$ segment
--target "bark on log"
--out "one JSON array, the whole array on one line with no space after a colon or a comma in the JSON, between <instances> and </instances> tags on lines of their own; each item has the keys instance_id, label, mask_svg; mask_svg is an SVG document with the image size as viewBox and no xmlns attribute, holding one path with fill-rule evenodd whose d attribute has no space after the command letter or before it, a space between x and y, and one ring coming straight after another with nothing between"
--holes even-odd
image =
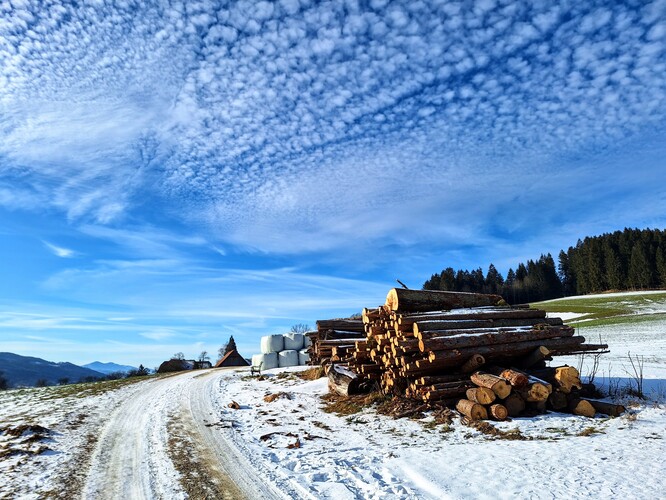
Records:
<instances>
[{"instance_id":1,"label":"bark on log","mask_svg":"<svg viewBox=\"0 0 666 500\"><path fill-rule=\"evenodd\" d=\"M386 305L391 311L410 312L428 311L439 310L448 310L457 308L491 306L501 305L505 303L502 297L498 295L472 293L437 291L398 289L394 288L389 291L386 300Z\"/></svg>"},{"instance_id":2,"label":"bark on log","mask_svg":"<svg viewBox=\"0 0 666 500\"><path fill-rule=\"evenodd\" d=\"M574 333L574 328L567 326L550 326L538 329L499 329L486 333L482 331L477 333L475 330L464 331L456 330L459 334L451 336L446 336L427 338L419 340L419 347L422 352L431 351L437 351L482 346L488 346L500 344L509 344L518 342L533 341L540 339L544 340L563 337L571 337Z\"/></svg>"},{"instance_id":3,"label":"bark on log","mask_svg":"<svg viewBox=\"0 0 666 500\"><path fill-rule=\"evenodd\" d=\"M464 382L454 383L437 384L428 388L425 393L426 398L430 400L435 399L444 399L456 397L464 395L469 388L473 387L472 383L468 381Z\"/></svg>"},{"instance_id":4,"label":"bark on log","mask_svg":"<svg viewBox=\"0 0 666 500\"><path fill-rule=\"evenodd\" d=\"M508 381L492 374L481 372L476 372L470 376L471 381L478 386L490 389L501 399L506 398L511 392L511 386Z\"/></svg>"},{"instance_id":5,"label":"bark on log","mask_svg":"<svg viewBox=\"0 0 666 500\"><path fill-rule=\"evenodd\" d=\"M541 345L545 345L549 348L560 348L564 347L572 349L578 346L584 342L585 338L581 336L565 337L567 338L545 339L487 346L441 351L431 351L429 355L430 364L417 362L417 367L422 368L443 367L454 367L462 365L468 357L474 354L481 354L488 360L495 360L516 358L530 352Z\"/></svg>"},{"instance_id":6,"label":"bark on log","mask_svg":"<svg viewBox=\"0 0 666 500\"><path fill-rule=\"evenodd\" d=\"M343 396L347 396L355 394L359 392L359 388L360 380L358 376L350 370L338 365L331 365L331 366L328 372L328 382L329 390Z\"/></svg>"},{"instance_id":7,"label":"bark on log","mask_svg":"<svg viewBox=\"0 0 666 500\"><path fill-rule=\"evenodd\" d=\"M583 416L588 417L594 417L596 411L593 405L589 401L582 399L574 397L569 400L568 406L568 410L575 415Z\"/></svg>"},{"instance_id":8,"label":"bark on log","mask_svg":"<svg viewBox=\"0 0 666 500\"><path fill-rule=\"evenodd\" d=\"M484 420L488 418L487 409L483 406L473 402L465 399L461 399L456 405L456 409L463 415L472 421L480 420Z\"/></svg>"},{"instance_id":9,"label":"bark on log","mask_svg":"<svg viewBox=\"0 0 666 500\"><path fill-rule=\"evenodd\" d=\"M513 327L545 325L554 326L563 326L563 321L559 318L514 319L477 318L476 315L472 314L467 318L453 320L448 318L440 320L418 320L412 324L412 330L415 336L419 337L419 332L424 332L442 330L449 330L471 328L508 328Z\"/></svg>"},{"instance_id":10,"label":"bark on log","mask_svg":"<svg viewBox=\"0 0 666 500\"><path fill-rule=\"evenodd\" d=\"M595 400L591 399L583 399L592 405L596 412L607 415L611 417L617 417L626 412L626 408L622 405L609 403Z\"/></svg>"},{"instance_id":11,"label":"bark on log","mask_svg":"<svg viewBox=\"0 0 666 500\"><path fill-rule=\"evenodd\" d=\"M503 421L507 419L508 415L508 411L506 407L501 404L492 404L489 408L489 413L493 419L499 421Z\"/></svg>"},{"instance_id":12,"label":"bark on log","mask_svg":"<svg viewBox=\"0 0 666 500\"><path fill-rule=\"evenodd\" d=\"M549 395L547 403L549 408L553 410L558 411L565 409L568 405L567 397L563 392L555 391Z\"/></svg>"},{"instance_id":13,"label":"bark on log","mask_svg":"<svg viewBox=\"0 0 666 500\"><path fill-rule=\"evenodd\" d=\"M525 402L522 397L518 394L514 392L504 399L502 403L507 409L509 416L514 417L518 417L524 411L526 406Z\"/></svg>"},{"instance_id":14,"label":"bark on log","mask_svg":"<svg viewBox=\"0 0 666 500\"><path fill-rule=\"evenodd\" d=\"M525 413L529 413L531 415L536 415L543 414L547 413L547 401L535 401L531 402L526 402L526 409Z\"/></svg>"},{"instance_id":15,"label":"bark on log","mask_svg":"<svg viewBox=\"0 0 666 500\"><path fill-rule=\"evenodd\" d=\"M516 388L520 388L524 387L528 384L529 380L528 375L524 373L514 369L508 369L495 366L490 367L486 367L485 370L486 371L493 374L505 379L510 383L512 387Z\"/></svg>"},{"instance_id":16,"label":"bark on log","mask_svg":"<svg viewBox=\"0 0 666 500\"><path fill-rule=\"evenodd\" d=\"M552 392L552 388L549 390L550 385L542 382L531 382L526 386L519 390L520 395L529 403L536 403L540 401L547 401L549 396Z\"/></svg>"},{"instance_id":17,"label":"bark on log","mask_svg":"<svg viewBox=\"0 0 666 500\"><path fill-rule=\"evenodd\" d=\"M421 386L427 386L441 383L452 382L456 382L465 380L469 380L469 377L463 374L451 374L449 375L432 376L428 376L417 378L414 382L415 384Z\"/></svg>"},{"instance_id":18,"label":"bark on log","mask_svg":"<svg viewBox=\"0 0 666 500\"><path fill-rule=\"evenodd\" d=\"M473 328L492 328L494 327L492 319L488 319L464 318L466 319L455 320L445 319L447 320L429 321L420 321L416 322L412 325L412 329L415 336L418 337L420 332L456 330L461 330Z\"/></svg>"},{"instance_id":19,"label":"bark on log","mask_svg":"<svg viewBox=\"0 0 666 500\"><path fill-rule=\"evenodd\" d=\"M578 369L567 365L560 367L554 367L536 370L531 370L530 374L547 381L559 388L563 392L569 394L574 388L578 389L582 389L582 383Z\"/></svg>"},{"instance_id":20,"label":"bark on log","mask_svg":"<svg viewBox=\"0 0 666 500\"><path fill-rule=\"evenodd\" d=\"M476 388L471 388L466 391L466 395L467 399L473 402L483 405L488 405L494 402L496 398L496 394L490 389L483 387L474 387Z\"/></svg>"},{"instance_id":21,"label":"bark on log","mask_svg":"<svg viewBox=\"0 0 666 500\"><path fill-rule=\"evenodd\" d=\"M316 322L318 331L331 330L353 331L354 332L364 333L364 325L361 319L330 319L326 320L319 320Z\"/></svg>"},{"instance_id":22,"label":"bark on log","mask_svg":"<svg viewBox=\"0 0 666 500\"><path fill-rule=\"evenodd\" d=\"M531 352L521 361L520 366L522 368L529 368L539 363L549 356L550 352L548 348L544 346L539 346Z\"/></svg>"},{"instance_id":23,"label":"bark on log","mask_svg":"<svg viewBox=\"0 0 666 500\"><path fill-rule=\"evenodd\" d=\"M449 320L476 319L480 320L485 319L516 319L537 320L546 318L546 311L538 309L518 310L507 308L500 308L495 310L460 312L450 312L446 311L438 312L429 312L406 315L408 314L399 315L395 318L398 325L407 327L411 326L416 322L428 321Z\"/></svg>"},{"instance_id":24,"label":"bark on log","mask_svg":"<svg viewBox=\"0 0 666 500\"><path fill-rule=\"evenodd\" d=\"M465 374L474 372L486 363L485 359L482 355L478 354L474 354L460 367L460 371Z\"/></svg>"}]
</instances>

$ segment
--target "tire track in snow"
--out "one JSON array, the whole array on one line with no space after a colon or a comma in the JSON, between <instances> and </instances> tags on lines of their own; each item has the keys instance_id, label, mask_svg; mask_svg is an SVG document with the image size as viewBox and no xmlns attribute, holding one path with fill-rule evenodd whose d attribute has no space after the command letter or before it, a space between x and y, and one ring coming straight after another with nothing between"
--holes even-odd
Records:
<instances>
[{"instance_id":1,"label":"tire track in snow","mask_svg":"<svg viewBox=\"0 0 666 500\"><path fill-rule=\"evenodd\" d=\"M174 407L174 402L184 386L189 382L193 374L187 374L149 381L111 414L101 433L92 456L91 464L81 496L86 499L116 499L121 498L144 499L164 498L176 500L186 498L178 481L178 474L167 454L168 439L167 426L168 415Z\"/></svg>"}]
</instances>

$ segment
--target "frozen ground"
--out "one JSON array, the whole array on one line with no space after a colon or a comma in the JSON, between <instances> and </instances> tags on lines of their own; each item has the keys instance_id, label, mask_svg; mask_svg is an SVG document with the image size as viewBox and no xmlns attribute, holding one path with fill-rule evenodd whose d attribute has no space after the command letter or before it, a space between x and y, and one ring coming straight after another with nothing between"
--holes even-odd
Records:
<instances>
[{"instance_id":1,"label":"frozen ground","mask_svg":"<svg viewBox=\"0 0 666 500\"><path fill-rule=\"evenodd\" d=\"M393 420L368 408L347 417L323 412L320 396L327 392L325 379L302 381L287 370L275 370L263 380L248 377L247 371L210 371L142 382L103 396L91 396L62 404L52 400L40 400L44 390L23 392L20 406L8 411L3 394L2 425L24 422L28 417L53 431L46 444L52 451L39 455L4 458L0 463L3 479L0 494L10 498L41 498L48 492L68 492L70 498L82 491L85 498L197 498L188 492L182 468L169 449L169 422L179 415L191 434L188 451L197 463L199 482L220 474L239 480L242 493L227 496L257 498L505 498L600 497L659 498L666 487L665 446L666 412L664 405L654 401L632 404L629 414L616 419L576 417L559 413L495 424L506 436L490 436L456 422L436 425L430 415L420 420ZM83 412L90 412L80 425L71 425ZM185 439L181 432L170 438ZM240 409L228 407L235 400Z\"/></svg>"},{"instance_id":2,"label":"frozen ground","mask_svg":"<svg viewBox=\"0 0 666 500\"><path fill-rule=\"evenodd\" d=\"M362 498L367 499L482 498L661 498L666 488L666 319L651 314L651 319L579 328L592 343L600 337L612 350L598 364L595 383L603 382L630 411L620 418L586 418L554 413L492 425L500 431L488 435L457 421L437 424L430 414L419 420L399 419L379 415L373 407L361 407L359 412L345 416L324 412L322 397L327 391L326 380L304 381L295 375L296 368L268 371L264 380L250 377L247 370L209 370L110 386L85 385L0 392L0 498L43 498L50 495L65 498ZM626 395L626 387L636 388L628 353L643 361L645 401ZM582 374L592 374L593 359L588 356L582 363ZM578 358L556 358L555 363L578 365Z\"/></svg>"}]
</instances>

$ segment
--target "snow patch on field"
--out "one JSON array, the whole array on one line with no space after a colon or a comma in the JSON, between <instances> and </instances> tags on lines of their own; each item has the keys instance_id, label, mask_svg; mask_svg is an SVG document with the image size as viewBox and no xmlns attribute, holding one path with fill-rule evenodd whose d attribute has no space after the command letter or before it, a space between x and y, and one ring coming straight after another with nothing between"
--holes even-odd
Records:
<instances>
[{"instance_id":1,"label":"snow patch on field","mask_svg":"<svg viewBox=\"0 0 666 500\"><path fill-rule=\"evenodd\" d=\"M320 396L327 392L326 379L306 383L292 376L276 376L291 369L273 371L267 380L259 381L235 372L220 380L219 395L232 395L241 406L240 411L226 408L227 397L221 396L218 406L225 419L234 418L234 431L227 430L234 442L245 450L257 468L268 468L278 476L288 476L314 498L550 498L554 495L564 497L629 496L635 498L649 498L660 495L666 485L663 464L659 473L642 466L647 459L661 464L658 458L666 453L663 433L666 426L666 408L654 403L633 408L626 416L615 419L600 418L590 419L557 413L493 424L501 430L512 431L518 440L495 439L456 421L451 426L431 425L432 417L417 421L407 419L395 420L368 409L345 417L323 412ZM283 391L289 395L265 403L263 396Z\"/></svg>"}]
</instances>

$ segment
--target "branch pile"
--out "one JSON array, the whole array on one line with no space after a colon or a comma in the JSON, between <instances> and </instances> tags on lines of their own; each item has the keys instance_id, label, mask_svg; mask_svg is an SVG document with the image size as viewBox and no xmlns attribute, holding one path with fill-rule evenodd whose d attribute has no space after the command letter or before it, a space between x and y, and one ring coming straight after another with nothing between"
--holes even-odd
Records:
<instances>
[{"instance_id":1,"label":"branch pile","mask_svg":"<svg viewBox=\"0 0 666 500\"><path fill-rule=\"evenodd\" d=\"M311 359L314 364L342 363L361 381L376 380L382 391L431 404L435 402L454 407L469 420L492 418L498 420L513 416L542 413L549 409L593 416L595 412L617 414L621 408L581 398L582 384L577 370L570 366L547 368L545 361L561 355L608 352L606 344L588 344L559 318L547 318L545 311L524 306L508 306L499 295L472 293L391 289L384 305L363 311L362 320L329 320L317 322L318 332L312 335Z\"/></svg>"}]
</instances>

